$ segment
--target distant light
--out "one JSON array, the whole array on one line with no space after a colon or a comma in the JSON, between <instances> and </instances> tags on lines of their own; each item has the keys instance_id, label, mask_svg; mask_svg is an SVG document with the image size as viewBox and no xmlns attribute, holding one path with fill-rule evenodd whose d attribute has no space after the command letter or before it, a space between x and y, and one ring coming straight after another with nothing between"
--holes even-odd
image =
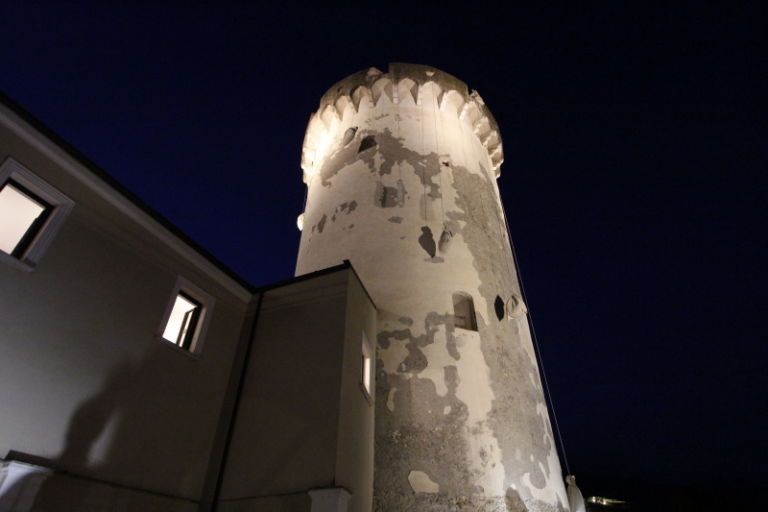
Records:
<instances>
[{"instance_id":1,"label":"distant light","mask_svg":"<svg viewBox=\"0 0 768 512\"><path fill-rule=\"evenodd\" d=\"M604 506L609 506L625 504L627 502L623 501L604 497L592 496L585 500L589 503L596 504Z\"/></svg>"},{"instance_id":2,"label":"distant light","mask_svg":"<svg viewBox=\"0 0 768 512\"><path fill-rule=\"evenodd\" d=\"M297 217L297 226L300 232L301 231L303 230L304 222L304 212Z\"/></svg>"}]
</instances>

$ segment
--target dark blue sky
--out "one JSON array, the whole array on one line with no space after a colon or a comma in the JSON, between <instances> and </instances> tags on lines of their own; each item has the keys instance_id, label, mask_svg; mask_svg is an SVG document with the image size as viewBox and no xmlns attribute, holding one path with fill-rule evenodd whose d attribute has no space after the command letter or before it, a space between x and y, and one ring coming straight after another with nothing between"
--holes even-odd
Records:
<instances>
[{"instance_id":1,"label":"dark blue sky","mask_svg":"<svg viewBox=\"0 0 768 512\"><path fill-rule=\"evenodd\" d=\"M656 484L710 486L752 492L768 475L766 431L766 264L768 260L765 233L768 152L766 11L757 4L634 11L617 2L599 7L563 10L534 7L498 9L470 3L457 7L365 3L338 7L225 3L215 6L174 3L46 2L13 1L0 4L0 88L247 280L258 285L292 276L299 236L294 223L305 196L298 160L306 121L329 85L355 71L396 61L430 64L458 76L481 93L499 122L507 153L500 183L569 461L586 493L631 496Z\"/></svg>"}]
</instances>

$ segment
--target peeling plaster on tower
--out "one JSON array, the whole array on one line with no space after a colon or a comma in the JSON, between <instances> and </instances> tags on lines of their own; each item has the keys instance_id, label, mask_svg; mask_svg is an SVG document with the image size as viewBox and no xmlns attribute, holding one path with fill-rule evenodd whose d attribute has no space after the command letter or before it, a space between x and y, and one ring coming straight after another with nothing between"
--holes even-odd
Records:
<instances>
[{"instance_id":1,"label":"peeling plaster on tower","mask_svg":"<svg viewBox=\"0 0 768 512\"><path fill-rule=\"evenodd\" d=\"M507 234L496 181L504 155L496 122L478 94L450 74L423 65L391 64L386 74L374 68L354 74L335 85L322 97L318 111L310 118L301 163L308 194L296 274L300 275L351 260L372 294L378 309L374 509L382 511L567 511L567 499ZM470 295L475 306L476 330L463 328L454 308L455 294Z\"/></svg>"}]
</instances>

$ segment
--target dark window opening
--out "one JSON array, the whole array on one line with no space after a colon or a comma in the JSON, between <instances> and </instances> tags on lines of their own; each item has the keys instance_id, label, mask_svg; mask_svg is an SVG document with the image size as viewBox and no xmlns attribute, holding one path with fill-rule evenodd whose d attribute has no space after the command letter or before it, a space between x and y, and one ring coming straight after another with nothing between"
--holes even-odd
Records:
<instances>
[{"instance_id":1,"label":"dark window opening","mask_svg":"<svg viewBox=\"0 0 768 512\"><path fill-rule=\"evenodd\" d=\"M505 313L505 306L504 302L501 297L497 295L494 303L494 307L496 315L499 321L503 320Z\"/></svg>"},{"instance_id":2,"label":"dark window opening","mask_svg":"<svg viewBox=\"0 0 768 512\"><path fill-rule=\"evenodd\" d=\"M472 297L465 293L461 292L453 293L454 317L454 327L475 331L477 331L477 324L474 306Z\"/></svg>"},{"instance_id":3,"label":"dark window opening","mask_svg":"<svg viewBox=\"0 0 768 512\"><path fill-rule=\"evenodd\" d=\"M391 197L388 197L395 194L390 194L389 191L393 191L395 190L391 187L386 187L386 186L382 188L381 198L380 199L381 206L387 206L389 198Z\"/></svg>"},{"instance_id":4,"label":"dark window opening","mask_svg":"<svg viewBox=\"0 0 768 512\"><path fill-rule=\"evenodd\" d=\"M377 144L375 137L372 135L368 135L362 139L361 143L359 147L358 152L359 153L376 146Z\"/></svg>"}]
</instances>

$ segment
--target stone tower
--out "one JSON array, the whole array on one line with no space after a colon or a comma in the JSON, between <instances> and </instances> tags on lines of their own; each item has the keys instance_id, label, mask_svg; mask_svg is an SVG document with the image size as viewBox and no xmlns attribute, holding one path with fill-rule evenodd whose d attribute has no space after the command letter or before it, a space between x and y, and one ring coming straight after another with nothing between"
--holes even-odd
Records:
<instances>
[{"instance_id":1,"label":"stone tower","mask_svg":"<svg viewBox=\"0 0 768 512\"><path fill-rule=\"evenodd\" d=\"M551 511L567 509L567 498L511 250L496 181L504 155L496 122L480 96L455 77L425 65L391 64L386 74L374 68L354 74L331 87L310 119L303 146L302 166L308 190L296 275L302 275L350 260L373 297L379 312L376 354L374 510L390 512L419 511Z\"/></svg>"}]
</instances>

